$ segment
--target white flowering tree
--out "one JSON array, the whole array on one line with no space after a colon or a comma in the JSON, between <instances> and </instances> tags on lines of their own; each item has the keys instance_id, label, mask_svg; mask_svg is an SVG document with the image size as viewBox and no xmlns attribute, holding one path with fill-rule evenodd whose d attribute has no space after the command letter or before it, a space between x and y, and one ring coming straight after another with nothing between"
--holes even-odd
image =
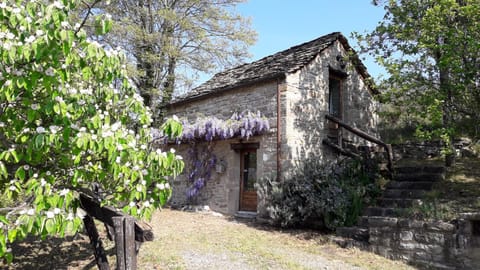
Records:
<instances>
[{"instance_id":1,"label":"white flowering tree","mask_svg":"<svg viewBox=\"0 0 480 270\"><path fill-rule=\"evenodd\" d=\"M69 11L76 6L76 0L48 1L15 1L0 2L0 190L3 194L1 201L0 218L0 256L12 261L8 244L29 234L42 235L63 235L67 232L77 232L82 226L82 215L79 208L78 197L80 192L91 193L92 184L99 188L98 198L102 204L116 207L133 216L149 218L153 210L164 204L171 192L166 178L179 174L183 168L182 158L171 151L165 152L152 148L152 137L149 127L152 118L149 109L144 106L141 98L130 84L124 68L124 58L120 52L100 45L87 39L80 22L74 25L69 20ZM168 120L163 126L163 135L174 137L182 133L180 122ZM111 27L108 18L97 18L98 35L105 33Z\"/></svg>"}]
</instances>

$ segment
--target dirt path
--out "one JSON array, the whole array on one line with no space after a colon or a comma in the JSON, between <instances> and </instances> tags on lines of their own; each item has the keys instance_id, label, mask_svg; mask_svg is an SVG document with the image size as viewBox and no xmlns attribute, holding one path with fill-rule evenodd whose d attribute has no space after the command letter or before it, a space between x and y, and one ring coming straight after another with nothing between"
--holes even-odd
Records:
<instances>
[{"instance_id":1,"label":"dirt path","mask_svg":"<svg viewBox=\"0 0 480 270\"><path fill-rule=\"evenodd\" d=\"M399 262L393 262L372 254L354 249L342 249L333 244L329 243L326 236L315 231L295 230L282 231L268 227L216 215L212 212L204 213L181 212L166 209L156 213L150 223L154 229L155 240L144 244L139 252L138 261L138 269L182 269L186 270L195 269L233 269L237 270L278 269L413 269ZM17 255L12 265L8 267L0 263L0 269L66 269L77 270L96 269L93 254L89 247L88 238L82 235L73 238L61 239L53 238L48 241L31 240L15 246L14 251ZM111 266L115 269L114 245L106 239L105 245Z\"/></svg>"}]
</instances>

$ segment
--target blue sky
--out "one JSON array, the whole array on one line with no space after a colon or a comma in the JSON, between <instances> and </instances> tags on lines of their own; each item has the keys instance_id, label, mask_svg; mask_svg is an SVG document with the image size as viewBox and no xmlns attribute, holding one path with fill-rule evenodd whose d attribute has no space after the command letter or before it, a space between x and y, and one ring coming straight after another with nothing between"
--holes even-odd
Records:
<instances>
[{"instance_id":1,"label":"blue sky","mask_svg":"<svg viewBox=\"0 0 480 270\"><path fill-rule=\"evenodd\" d=\"M251 18L253 28L258 32L257 43L249 49L252 56L251 61L270 55L288 48L314 39L326 34L338 31L343 33L348 39L350 44L355 47L356 43L349 35L354 31L362 33L369 30L373 30L384 14L383 8L373 6L370 0L251 0L238 5L237 10L242 16ZM382 69L375 64L373 60L367 58L364 62L370 74L375 77L382 73Z\"/></svg>"}]
</instances>

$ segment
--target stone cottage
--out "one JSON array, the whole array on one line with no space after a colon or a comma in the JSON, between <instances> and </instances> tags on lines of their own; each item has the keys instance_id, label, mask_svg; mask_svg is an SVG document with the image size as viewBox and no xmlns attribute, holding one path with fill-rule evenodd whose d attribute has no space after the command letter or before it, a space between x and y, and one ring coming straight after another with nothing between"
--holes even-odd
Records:
<instances>
[{"instance_id":1,"label":"stone cottage","mask_svg":"<svg viewBox=\"0 0 480 270\"><path fill-rule=\"evenodd\" d=\"M229 119L233 113L246 111L259 112L268 119L270 130L264 134L245 138L235 138L215 141L213 151L216 157L217 166L197 199L197 204L208 205L211 209L227 214L234 214L240 211L263 212L263 198L258 197L253 184L261 177L274 175L280 179L286 176L294 163L311 155L328 162L338 157L337 153L321 142L328 138L337 143L345 142L364 143L350 134L339 133L338 125L327 120L325 115L332 115L351 126L356 127L372 135L376 135L376 104L372 97L378 92L370 85L371 78L366 69L341 33L335 32L255 61L219 73L189 93L173 100L168 107L168 114L193 121L200 116L214 116L220 119ZM189 185L186 173L177 178L173 184L173 196L170 203L180 206L187 203L185 191ZM182 156L187 157L188 144L175 146Z\"/></svg>"}]
</instances>

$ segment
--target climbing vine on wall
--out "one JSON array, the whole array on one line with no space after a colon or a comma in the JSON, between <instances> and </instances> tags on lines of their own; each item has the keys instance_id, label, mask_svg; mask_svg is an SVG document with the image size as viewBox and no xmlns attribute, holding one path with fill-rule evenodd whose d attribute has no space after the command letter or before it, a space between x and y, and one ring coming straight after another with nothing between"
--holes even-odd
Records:
<instances>
[{"instance_id":1,"label":"climbing vine on wall","mask_svg":"<svg viewBox=\"0 0 480 270\"><path fill-rule=\"evenodd\" d=\"M217 158L214 153L215 141L236 138L243 138L248 140L252 136L264 134L270 130L268 119L259 112L255 113L248 111L240 112L236 112L228 119L224 120L213 116L197 118L195 122L191 123L183 119L183 134L178 140L179 143L189 143L188 157L186 170L189 186L186 191L187 198L192 201L198 196L200 191L210 179L213 171L217 162Z\"/></svg>"}]
</instances>

